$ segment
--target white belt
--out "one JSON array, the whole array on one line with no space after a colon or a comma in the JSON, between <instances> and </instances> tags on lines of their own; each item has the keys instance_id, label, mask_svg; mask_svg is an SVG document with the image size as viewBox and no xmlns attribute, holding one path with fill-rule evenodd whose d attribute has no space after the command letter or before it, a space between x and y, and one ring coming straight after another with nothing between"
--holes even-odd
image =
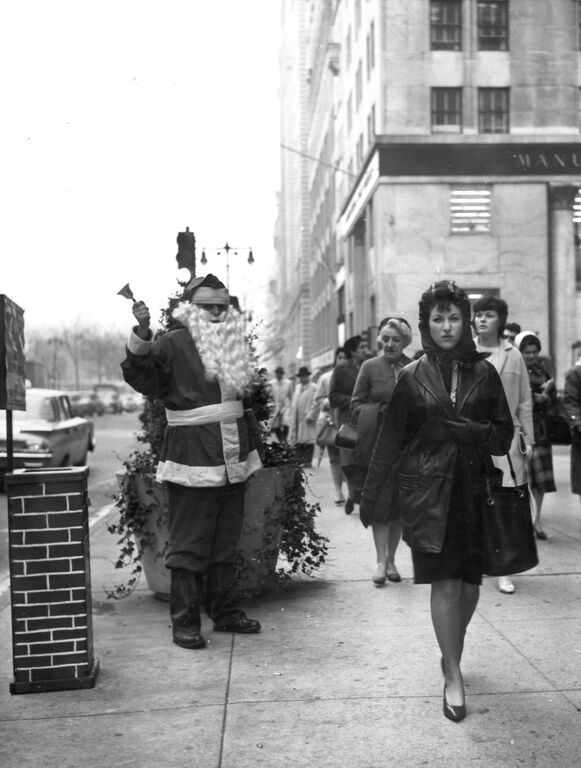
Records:
<instances>
[{"instance_id":1,"label":"white belt","mask_svg":"<svg viewBox=\"0 0 581 768\"><path fill-rule=\"evenodd\" d=\"M185 410L174 411L166 409L166 417L169 426L185 426L200 425L218 422L231 422L243 416L243 406L241 400L237 400Z\"/></svg>"}]
</instances>

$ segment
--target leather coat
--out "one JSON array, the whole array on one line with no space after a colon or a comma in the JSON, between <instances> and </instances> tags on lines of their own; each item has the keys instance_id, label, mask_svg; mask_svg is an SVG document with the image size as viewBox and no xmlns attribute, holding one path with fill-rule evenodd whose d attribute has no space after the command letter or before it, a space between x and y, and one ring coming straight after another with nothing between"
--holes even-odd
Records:
<instances>
[{"instance_id":1,"label":"leather coat","mask_svg":"<svg viewBox=\"0 0 581 768\"><path fill-rule=\"evenodd\" d=\"M456 407L446 389L439 365L425 355L402 371L388 409L382 422L365 483L361 506L373 505L384 489L384 483L396 484L403 526L403 538L413 550L436 553L442 549L453 482L458 460L468 486L476 493L481 489L483 477L490 464L490 454L502 455L509 449L513 434L513 422L501 380L493 366L484 360L459 364ZM459 416L490 425L485 441L479 444L456 443L443 420L458 420Z\"/></svg>"}]
</instances>

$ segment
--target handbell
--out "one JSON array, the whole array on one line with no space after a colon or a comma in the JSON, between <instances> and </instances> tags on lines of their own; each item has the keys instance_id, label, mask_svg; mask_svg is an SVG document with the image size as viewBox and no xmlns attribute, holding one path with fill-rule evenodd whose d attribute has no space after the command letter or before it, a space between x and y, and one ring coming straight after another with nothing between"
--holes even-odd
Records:
<instances>
[{"instance_id":1,"label":"handbell","mask_svg":"<svg viewBox=\"0 0 581 768\"><path fill-rule=\"evenodd\" d=\"M136 301L133 293L130 287L129 283L126 283L116 294L135 302Z\"/></svg>"}]
</instances>

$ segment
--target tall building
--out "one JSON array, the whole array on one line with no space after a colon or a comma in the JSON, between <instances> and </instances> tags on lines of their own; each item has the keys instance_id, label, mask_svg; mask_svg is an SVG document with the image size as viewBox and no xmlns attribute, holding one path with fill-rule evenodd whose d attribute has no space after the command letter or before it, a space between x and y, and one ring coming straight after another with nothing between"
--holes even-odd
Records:
<instances>
[{"instance_id":1,"label":"tall building","mask_svg":"<svg viewBox=\"0 0 581 768\"><path fill-rule=\"evenodd\" d=\"M292 201L309 237L287 264L287 273L305 275L305 260L309 263L309 284L299 295L309 297L311 324L306 328L301 314L304 357L314 367L328 366L336 343L355 333L369 331L372 343L380 317L395 311L416 326L418 296L432 281L445 277L454 280L474 297L487 293L499 295L509 303L509 319L539 333L545 350L554 358L559 384L571 361L570 344L581 335L581 295L577 287L574 205L581 183L580 101L581 73L580 32L581 2L572 0L283 0L283 7L303 20L295 50L304 52L306 72L301 103L285 98L285 71L281 70L283 132L300 125L302 178L299 198ZM287 238L297 233L281 232L280 249L290 256ZM290 43L285 24L282 36ZM289 306L282 312L290 321Z\"/></svg>"}]
</instances>

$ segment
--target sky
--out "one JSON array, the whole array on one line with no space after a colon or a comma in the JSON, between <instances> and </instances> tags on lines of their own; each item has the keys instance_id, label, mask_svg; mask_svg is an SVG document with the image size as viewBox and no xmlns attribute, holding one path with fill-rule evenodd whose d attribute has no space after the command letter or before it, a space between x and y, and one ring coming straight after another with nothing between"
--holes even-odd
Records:
<instances>
[{"instance_id":1,"label":"sky","mask_svg":"<svg viewBox=\"0 0 581 768\"><path fill-rule=\"evenodd\" d=\"M215 252L227 242L242 249L229 257L231 290L256 317L263 314L263 297L274 260L273 244L279 174L279 139L278 67L280 16L277 0L4 0L0 14L0 94L3 116L0 132L1 171L0 290L25 310L25 329L61 328L75 324L120 330L132 326L131 303L115 294L128 282L137 298L148 303L155 326L161 309L189 273L176 269L177 233L189 227L196 235L198 258L205 247L209 263L197 273L214 272L226 283L226 257ZM247 265L248 247L253 247L254 266Z\"/></svg>"}]
</instances>

